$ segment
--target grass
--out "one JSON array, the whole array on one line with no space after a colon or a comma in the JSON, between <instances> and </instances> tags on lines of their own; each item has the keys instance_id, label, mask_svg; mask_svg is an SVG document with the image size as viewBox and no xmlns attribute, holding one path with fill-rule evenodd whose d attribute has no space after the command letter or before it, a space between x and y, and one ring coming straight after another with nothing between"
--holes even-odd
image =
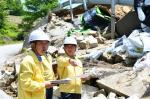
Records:
<instances>
[{"instance_id":1,"label":"grass","mask_svg":"<svg viewBox=\"0 0 150 99\"><path fill-rule=\"evenodd\" d=\"M23 43L23 41L10 41L6 43L4 41L0 40L0 46L5 45L14 44Z\"/></svg>"}]
</instances>

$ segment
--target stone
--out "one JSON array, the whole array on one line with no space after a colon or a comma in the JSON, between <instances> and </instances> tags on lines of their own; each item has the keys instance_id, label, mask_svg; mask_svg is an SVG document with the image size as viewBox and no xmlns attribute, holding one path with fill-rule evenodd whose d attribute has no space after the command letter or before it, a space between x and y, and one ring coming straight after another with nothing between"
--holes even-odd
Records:
<instances>
[{"instance_id":1,"label":"stone","mask_svg":"<svg viewBox=\"0 0 150 99\"><path fill-rule=\"evenodd\" d=\"M107 97L107 99L116 99L116 94L112 92L110 92Z\"/></svg>"},{"instance_id":2,"label":"stone","mask_svg":"<svg viewBox=\"0 0 150 99\"><path fill-rule=\"evenodd\" d=\"M56 99L56 97L59 98L60 98L59 86L58 88L58 86L54 86L53 89L53 95Z\"/></svg>"},{"instance_id":3,"label":"stone","mask_svg":"<svg viewBox=\"0 0 150 99\"><path fill-rule=\"evenodd\" d=\"M118 97L118 99L127 99L125 97L121 96L122 97Z\"/></svg>"},{"instance_id":4,"label":"stone","mask_svg":"<svg viewBox=\"0 0 150 99\"><path fill-rule=\"evenodd\" d=\"M91 98L93 99L107 99L107 97L103 94L100 94L96 97Z\"/></svg>"},{"instance_id":5,"label":"stone","mask_svg":"<svg viewBox=\"0 0 150 99\"><path fill-rule=\"evenodd\" d=\"M106 96L106 93L104 89L102 89L94 93L94 97L96 97L100 94L104 94L102 95Z\"/></svg>"},{"instance_id":6,"label":"stone","mask_svg":"<svg viewBox=\"0 0 150 99\"><path fill-rule=\"evenodd\" d=\"M105 38L104 38L101 36L97 37L96 38L99 44L104 44Z\"/></svg>"},{"instance_id":7,"label":"stone","mask_svg":"<svg viewBox=\"0 0 150 99\"><path fill-rule=\"evenodd\" d=\"M98 42L97 39L92 36L87 37L86 39L89 44L89 48L94 48L98 46Z\"/></svg>"},{"instance_id":8,"label":"stone","mask_svg":"<svg viewBox=\"0 0 150 99\"><path fill-rule=\"evenodd\" d=\"M82 90L82 99L91 99L93 97L95 92L98 91L98 88L88 85L83 85Z\"/></svg>"},{"instance_id":9,"label":"stone","mask_svg":"<svg viewBox=\"0 0 150 99\"><path fill-rule=\"evenodd\" d=\"M97 81L98 85L100 88L104 88L108 92L112 92L116 93L116 94L121 96L128 97L133 95L136 94L138 98L139 96L140 98L145 97L149 97L150 99L149 95L150 96L149 84L150 80L150 68L144 68L143 70L137 71L136 72L131 70L122 72L123 73L119 73L105 77Z\"/></svg>"},{"instance_id":10,"label":"stone","mask_svg":"<svg viewBox=\"0 0 150 99\"><path fill-rule=\"evenodd\" d=\"M0 90L0 98L3 99L13 99L13 98L6 94L4 91Z\"/></svg>"},{"instance_id":11,"label":"stone","mask_svg":"<svg viewBox=\"0 0 150 99\"><path fill-rule=\"evenodd\" d=\"M79 48L82 49L88 49L89 47L89 43L85 40L81 41L79 44Z\"/></svg>"}]
</instances>

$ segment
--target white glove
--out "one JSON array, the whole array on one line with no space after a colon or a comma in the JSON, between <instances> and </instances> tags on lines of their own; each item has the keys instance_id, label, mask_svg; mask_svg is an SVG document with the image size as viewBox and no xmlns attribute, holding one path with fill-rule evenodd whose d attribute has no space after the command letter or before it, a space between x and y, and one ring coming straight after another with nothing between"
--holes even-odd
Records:
<instances>
[{"instance_id":1,"label":"white glove","mask_svg":"<svg viewBox=\"0 0 150 99\"><path fill-rule=\"evenodd\" d=\"M146 17L141 7L137 7L137 9L138 17L140 21L144 21Z\"/></svg>"}]
</instances>

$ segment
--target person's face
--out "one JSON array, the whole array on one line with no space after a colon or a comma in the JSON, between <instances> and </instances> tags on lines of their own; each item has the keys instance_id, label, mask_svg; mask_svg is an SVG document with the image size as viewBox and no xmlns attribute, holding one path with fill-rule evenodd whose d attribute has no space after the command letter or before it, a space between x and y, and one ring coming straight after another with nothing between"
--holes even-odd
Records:
<instances>
[{"instance_id":1,"label":"person's face","mask_svg":"<svg viewBox=\"0 0 150 99\"><path fill-rule=\"evenodd\" d=\"M47 41L36 41L36 43L35 48L37 52L39 55L43 55L47 50L49 45L49 42Z\"/></svg>"},{"instance_id":2,"label":"person's face","mask_svg":"<svg viewBox=\"0 0 150 99\"><path fill-rule=\"evenodd\" d=\"M64 49L66 54L71 57L73 57L75 55L76 49L76 45L68 44L66 45L64 45Z\"/></svg>"}]
</instances>

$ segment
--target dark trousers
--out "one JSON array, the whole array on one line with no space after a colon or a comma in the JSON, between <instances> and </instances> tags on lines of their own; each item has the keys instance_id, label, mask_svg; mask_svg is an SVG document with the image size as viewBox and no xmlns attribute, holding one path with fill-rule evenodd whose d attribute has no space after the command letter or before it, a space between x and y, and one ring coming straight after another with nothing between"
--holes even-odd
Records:
<instances>
[{"instance_id":1,"label":"dark trousers","mask_svg":"<svg viewBox=\"0 0 150 99\"><path fill-rule=\"evenodd\" d=\"M61 99L81 99L81 94L69 93L67 93L61 92Z\"/></svg>"},{"instance_id":2,"label":"dark trousers","mask_svg":"<svg viewBox=\"0 0 150 99\"><path fill-rule=\"evenodd\" d=\"M52 99L53 95L53 88L48 88L50 89L46 89L46 99Z\"/></svg>"}]
</instances>

